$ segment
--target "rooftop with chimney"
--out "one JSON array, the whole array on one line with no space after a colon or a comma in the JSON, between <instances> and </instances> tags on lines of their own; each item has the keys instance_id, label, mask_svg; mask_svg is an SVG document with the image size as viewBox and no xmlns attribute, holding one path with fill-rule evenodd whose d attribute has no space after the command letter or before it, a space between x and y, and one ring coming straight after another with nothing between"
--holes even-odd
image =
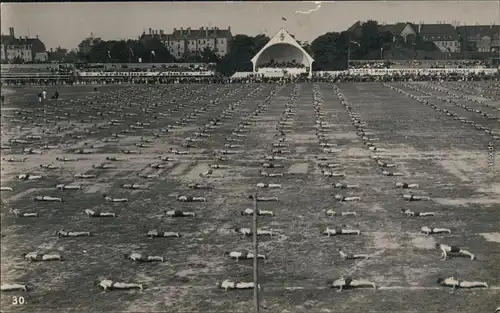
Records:
<instances>
[{"instance_id":1,"label":"rooftop with chimney","mask_svg":"<svg viewBox=\"0 0 500 313\"><path fill-rule=\"evenodd\" d=\"M42 52L46 51L44 43L39 39L38 35L34 38L30 38L26 36L24 37L20 36L16 38L15 36L15 32L13 27L9 27L9 35L4 35L2 34L0 39L2 45L7 46L29 46L35 52Z\"/></svg>"}]
</instances>

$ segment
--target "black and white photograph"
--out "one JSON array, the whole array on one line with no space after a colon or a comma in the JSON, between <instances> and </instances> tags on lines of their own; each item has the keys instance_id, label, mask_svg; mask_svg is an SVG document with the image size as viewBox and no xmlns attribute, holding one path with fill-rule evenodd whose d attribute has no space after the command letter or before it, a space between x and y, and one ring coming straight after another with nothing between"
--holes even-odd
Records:
<instances>
[{"instance_id":1,"label":"black and white photograph","mask_svg":"<svg viewBox=\"0 0 500 313\"><path fill-rule=\"evenodd\" d=\"M1 312L286 313L418 313L423 312L500 313L500 160L497 154L500 144L500 1L327 1L1 2L1 246Z\"/></svg>"}]
</instances>

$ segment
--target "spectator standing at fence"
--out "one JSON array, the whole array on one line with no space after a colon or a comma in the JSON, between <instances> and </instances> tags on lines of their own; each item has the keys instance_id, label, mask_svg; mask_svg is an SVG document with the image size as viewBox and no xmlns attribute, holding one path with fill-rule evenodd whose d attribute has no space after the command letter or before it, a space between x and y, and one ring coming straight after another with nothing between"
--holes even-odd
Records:
<instances>
[{"instance_id":1,"label":"spectator standing at fence","mask_svg":"<svg viewBox=\"0 0 500 313\"><path fill-rule=\"evenodd\" d=\"M42 93L43 100L45 100L47 96L47 91L45 90L43 90Z\"/></svg>"}]
</instances>

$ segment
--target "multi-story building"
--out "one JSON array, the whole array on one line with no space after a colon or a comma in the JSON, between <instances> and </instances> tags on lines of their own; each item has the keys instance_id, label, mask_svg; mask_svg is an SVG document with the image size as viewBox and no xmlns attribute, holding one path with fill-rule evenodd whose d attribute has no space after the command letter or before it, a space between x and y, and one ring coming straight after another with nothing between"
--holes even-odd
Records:
<instances>
[{"instance_id":1,"label":"multi-story building","mask_svg":"<svg viewBox=\"0 0 500 313\"><path fill-rule=\"evenodd\" d=\"M1 51L1 60L2 62L6 62L7 61L6 54L6 47L7 43L11 40L9 37L10 36L1 35L0 39Z\"/></svg>"},{"instance_id":2,"label":"multi-story building","mask_svg":"<svg viewBox=\"0 0 500 313\"><path fill-rule=\"evenodd\" d=\"M418 29L417 25L412 23L406 22L400 22L402 23L390 24L383 24L379 26L379 31L387 31L391 33L393 37L394 42L399 36L405 40L403 41L415 41L417 34Z\"/></svg>"},{"instance_id":3,"label":"multi-story building","mask_svg":"<svg viewBox=\"0 0 500 313\"><path fill-rule=\"evenodd\" d=\"M466 51L489 52L496 51L500 51L500 25L484 25L462 26L457 27L457 31L460 37L462 44L462 50Z\"/></svg>"},{"instance_id":4,"label":"multi-story building","mask_svg":"<svg viewBox=\"0 0 500 313\"><path fill-rule=\"evenodd\" d=\"M80 44L78 46L78 51L83 54L89 54L92 48L96 45L102 41L103 40L99 37L94 37L93 33L91 33L91 36L82 40Z\"/></svg>"},{"instance_id":5,"label":"multi-story building","mask_svg":"<svg viewBox=\"0 0 500 313\"><path fill-rule=\"evenodd\" d=\"M394 41L399 37L402 37L405 41L410 40L415 40L417 33L417 25L409 22L401 22L394 24L388 24L382 23L378 25L379 32L383 32L387 31L391 33ZM360 37L362 34L362 29L364 22L358 21L350 26L346 31L351 33L355 36Z\"/></svg>"},{"instance_id":6,"label":"multi-story building","mask_svg":"<svg viewBox=\"0 0 500 313\"><path fill-rule=\"evenodd\" d=\"M2 35L1 39L2 49L2 61L15 62L15 61L22 62L46 62L48 57L44 43L36 35L36 38L21 37L17 38L15 37L14 28L10 26L9 31L9 35L6 36Z\"/></svg>"},{"instance_id":7,"label":"multi-story building","mask_svg":"<svg viewBox=\"0 0 500 313\"><path fill-rule=\"evenodd\" d=\"M454 26L450 24L420 24L418 27L418 32L421 38L425 41L433 42L438 49L442 52L461 52L461 46L459 37Z\"/></svg>"},{"instance_id":8,"label":"multi-story building","mask_svg":"<svg viewBox=\"0 0 500 313\"><path fill-rule=\"evenodd\" d=\"M209 28L207 27L201 27L195 31L189 27L186 29L181 28L177 29L174 28L173 33L169 35L167 47L172 55L177 58L180 58L187 54L200 53L206 49L209 49L214 52L217 56L222 57L228 53L232 37L230 26L227 30L222 30L216 27Z\"/></svg>"},{"instance_id":9,"label":"multi-story building","mask_svg":"<svg viewBox=\"0 0 500 313\"><path fill-rule=\"evenodd\" d=\"M461 49L461 45L459 37L454 27L450 24L429 24L402 22L403 23L389 24L379 24L379 32L388 31L393 35L393 39L396 40L396 38L401 37L406 41L414 41L418 35L422 40L434 43L434 44L441 52L459 52ZM347 31L352 33L356 36L361 36L363 23L359 21L350 26Z\"/></svg>"},{"instance_id":10,"label":"multi-story building","mask_svg":"<svg viewBox=\"0 0 500 313\"><path fill-rule=\"evenodd\" d=\"M154 30L150 28L149 29L149 33L147 33L144 31L142 35L139 38L139 40L143 43L155 39L161 40L159 41L164 42L168 41L168 39L169 35L164 33L164 30Z\"/></svg>"},{"instance_id":11,"label":"multi-story building","mask_svg":"<svg viewBox=\"0 0 500 313\"><path fill-rule=\"evenodd\" d=\"M150 29L147 35L144 31L139 40L142 41L148 41L156 38L163 42L171 54L178 59L185 57L191 54L196 54L200 53L206 49L209 49L214 52L217 56L222 57L228 53L232 38L231 29L222 30L216 27L201 27L195 30L189 27L185 29L181 27L180 29L174 28L172 34L165 34L163 30L154 30Z\"/></svg>"}]
</instances>

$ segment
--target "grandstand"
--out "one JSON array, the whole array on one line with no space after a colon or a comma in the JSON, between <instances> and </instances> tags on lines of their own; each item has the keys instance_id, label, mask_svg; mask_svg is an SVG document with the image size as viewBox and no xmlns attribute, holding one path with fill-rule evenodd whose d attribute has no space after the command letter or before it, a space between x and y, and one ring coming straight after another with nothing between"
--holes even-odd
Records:
<instances>
[{"instance_id":1,"label":"grandstand","mask_svg":"<svg viewBox=\"0 0 500 313\"><path fill-rule=\"evenodd\" d=\"M187 72L202 71L215 71L215 63L142 63L103 63L101 64L77 64L76 66L77 70L84 72L123 72L153 72L157 71L161 72L168 71Z\"/></svg>"},{"instance_id":2,"label":"grandstand","mask_svg":"<svg viewBox=\"0 0 500 313\"><path fill-rule=\"evenodd\" d=\"M68 64L26 64L16 65L10 64L1 66L1 78L2 82L12 83L15 82L53 81L70 80L86 82L99 80L122 81L134 81L138 79L160 78L173 79L181 78L186 79L194 79L213 78L217 76L215 72L215 64L195 63L174 63L150 64L139 63L117 64L110 63L104 64L85 64L81 63L76 65Z\"/></svg>"},{"instance_id":3,"label":"grandstand","mask_svg":"<svg viewBox=\"0 0 500 313\"><path fill-rule=\"evenodd\" d=\"M2 64L1 68L1 72L0 76L2 81L33 79L56 80L65 79L69 79L73 76L74 70L74 66L70 64Z\"/></svg>"},{"instance_id":4,"label":"grandstand","mask_svg":"<svg viewBox=\"0 0 500 313\"><path fill-rule=\"evenodd\" d=\"M490 60L486 61L480 60L469 60L464 60L351 60L349 63L349 68L376 68L381 69L386 68L399 69L418 68L422 69L431 68L455 68L459 69L466 68L472 69L485 68L494 68L497 66Z\"/></svg>"},{"instance_id":5,"label":"grandstand","mask_svg":"<svg viewBox=\"0 0 500 313\"><path fill-rule=\"evenodd\" d=\"M183 63L147 64L138 63L136 64L88 64L83 66L79 66L76 73L78 80L83 82L104 79L109 79L113 81L132 82L154 79L166 80L168 81L180 79L187 79L195 81L210 78L215 78L215 64L193 63L181 64Z\"/></svg>"}]
</instances>

